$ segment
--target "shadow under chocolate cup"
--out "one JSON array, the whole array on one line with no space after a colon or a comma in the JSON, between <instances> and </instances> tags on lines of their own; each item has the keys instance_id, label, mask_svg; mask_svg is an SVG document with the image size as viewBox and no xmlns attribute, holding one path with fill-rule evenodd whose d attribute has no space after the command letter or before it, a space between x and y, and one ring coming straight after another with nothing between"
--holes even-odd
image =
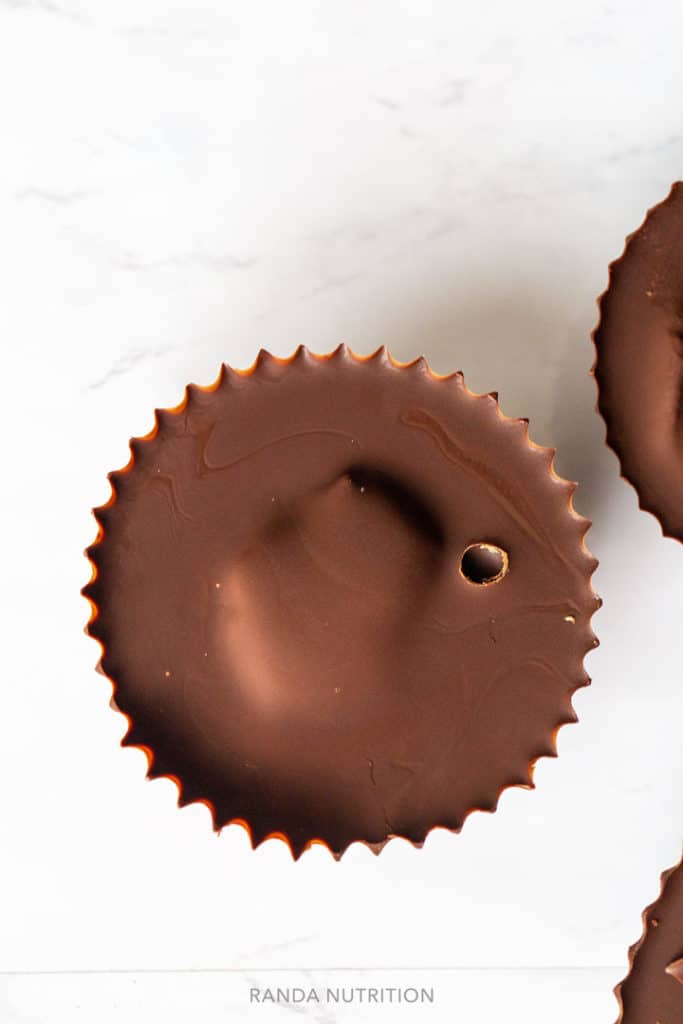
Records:
<instances>
[{"instance_id":1,"label":"shadow under chocolate cup","mask_svg":"<svg viewBox=\"0 0 683 1024\"><path fill-rule=\"evenodd\" d=\"M180 407L157 411L153 432L131 442L131 459L124 469L110 474L112 496L96 513L99 535L88 551L94 573L84 592L92 606L88 632L101 643L101 669L113 683L114 701L130 723L122 743L146 750L150 777L169 776L178 784L180 804L202 800L210 808L216 830L236 821L247 827L254 846L273 834L286 839L295 857L317 840L338 856L357 839L377 851L394 835L419 845L435 825L458 831L471 810L494 810L507 786L531 787L534 761L554 754L558 727L574 720L572 693L588 683L583 656L597 644L589 621L599 602L589 582L596 563L583 544L589 522L572 511L573 485L558 478L552 467L553 452L529 442L526 421L503 417L495 396L470 393L460 373L438 378L422 359L401 366L383 350L363 359L343 347L324 357L300 348L286 361L262 353L248 372L223 367L214 386L189 386Z\"/></svg>"},{"instance_id":2,"label":"shadow under chocolate cup","mask_svg":"<svg viewBox=\"0 0 683 1024\"><path fill-rule=\"evenodd\" d=\"M621 1011L617 1024L677 1024L683 1020L683 860L677 866L662 874L660 897L642 913L643 935L629 950L629 975L615 990Z\"/></svg>"}]
</instances>

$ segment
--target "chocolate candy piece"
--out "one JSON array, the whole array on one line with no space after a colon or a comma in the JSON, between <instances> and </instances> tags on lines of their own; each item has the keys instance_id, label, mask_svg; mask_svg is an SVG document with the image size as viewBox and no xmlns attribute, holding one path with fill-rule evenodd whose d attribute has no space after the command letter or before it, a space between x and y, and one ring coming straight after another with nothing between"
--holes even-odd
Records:
<instances>
[{"instance_id":1,"label":"chocolate candy piece","mask_svg":"<svg viewBox=\"0 0 683 1024\"><path fill-rule=\"evenodd\" d=\"M683 1019L683 862L675 868L662 875L662 890L659 900L647 908L643 915L644 929L642 937L629 951L631 969L628 976L615 991L621 1007L620 1024L679 1024Z\"/></svg>"},{"instance_id":2,"label":"chocolate candy piece","mask_svg":"<svg viewBox=\"0 0 683 1024\"><path fill-rule=\"evenodd\" d=\"M594 335L597 355L594 371L599 389L599 409L607 424L607 442L619 456L622 474L637 489L641 507L659 518L664 534L683 541L683 183L675 183L667 200L650 210L643 225L628 238L624 254L610 266L609 287L600 300L600 321Z\"/></svg>"},{"instance_id":3,"label":"chocolate candy piece","mask_svg":"<svg viewBox=\"0 0 683 1024\"><path fill-rule=\"evenodd\" d=\"M422 360L402 368L382 351L362 360L342 347L326 358L301 349L286 362L262 353L250 372L223 369L213 388L189 387L178 409L157 412L154 432L131 443L132 461L111 477L113 498L96 512L101 534L89 552L95 576L85 590L94 608L88 632L102 642L101 667L113 682L116 704L131 720L124 744L141 746L149 755L149 775L175 778L182 803L203 799L212 810L216 829L236 819L247 825L255 844L274 833L287 837L295 856L317 838L338 855L355 839L379 848L393 834L420 843L435 824L458 830L472 809L494 810L505 786L530 786L532 763L541 755L554 756L556 729L575 719L570 695L587 682L582 657L596 643L589 620L598 603L589 582L596 563L582 544L588 522L570 510L573 486L553 474L552 451L529 444L526 422L502 417L495 398L470 394L460 374L438 379Z\"/></svg>"}]
</instances>

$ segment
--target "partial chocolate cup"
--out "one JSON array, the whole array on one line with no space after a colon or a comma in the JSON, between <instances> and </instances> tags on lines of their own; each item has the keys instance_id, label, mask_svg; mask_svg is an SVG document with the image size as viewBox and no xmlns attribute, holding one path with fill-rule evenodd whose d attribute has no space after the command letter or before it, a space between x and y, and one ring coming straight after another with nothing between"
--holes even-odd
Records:
<instances>
[{"instance_id":1,"label":"partial chocolate cup","mask_svg":"<svg viewBox=\"0 0 683 1024\"><path fill-rule=\"evenodd\" d=\"M363 360L342 346L327 357L300 348L286 361L263 353L246 373L225 367L209 389L190 385L180 407L157 412L153 432L131 442L131 459L124 469L110 474L112 498L96 511L99 535L88 551L94 574L84 591L93 609L87 632L101 643L101 670L112 680L115 703L130 724L123 742L147 752L150 776L175 779L181 804L202 800L210 808L216 830L236 821L247 827L254 845L275 834L287 840L295 857L314 841L324 842L337 857L356 839L377 851L394 835L419 845L435 825L458 831L473 809L492 811L506 786L531 787L535 759L556 754L556 730L575 719L571 695L587 682L583 655L597 644L589 621L599 602L589 582L596 563L583 544L589 523L571 508L574 486L553 473L553 451L530 443L526 421L503 417L495 397L468 392L460 373L438 378L422 359L402 366L382 350Z\"/></svg>"},{"instance_id":2,"label":"partial chocolate cup","mask_svg":"<svg viewBox=\"0 0 683 1024\"><path fill-rule=\"evenodd\" d=\"M667 199L649 211L643 225L628 238L622 256L610 265L608 288L599 300L600 321L593 335L597 355L593 370L599 390L598 407L607 425L607 441L620 459L622 475L636 488L641 508L657 516L664 534L683 541L683 182L674 184Z\"/></svg>"},{"instance_id":3,"label":"partial chocolate cup","mask_svg":"<svg viewBox=\"0 0 683 1024\"><path fill-rule=\"evenodd\" d=\"M629 950L630 971L627 978L614 990L621 1010L617 1024L680 1024L683 1020L683 861L661 876L661 890L659 898L643 912L643 935Z\"/></svg>"}]
</instances>

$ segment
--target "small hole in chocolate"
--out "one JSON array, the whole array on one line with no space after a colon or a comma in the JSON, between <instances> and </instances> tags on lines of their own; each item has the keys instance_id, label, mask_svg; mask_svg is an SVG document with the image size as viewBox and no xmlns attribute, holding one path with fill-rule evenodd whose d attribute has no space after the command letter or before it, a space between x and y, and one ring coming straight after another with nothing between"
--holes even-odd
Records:
<instances>
[{"instance_id":1,"label":"small hole in chocolate","mask_svg":"<svg viewBox=\"0 0 683 1024\"><path fill-rule=\"evenodd\" d=\"M509 567L509 558L507 552L498 546L493 544L481 542L470 545L463 553L460 566L460 573L468 582L478 585L488 585L499 581L507 574Z\"/></svg>"}]
</instances>

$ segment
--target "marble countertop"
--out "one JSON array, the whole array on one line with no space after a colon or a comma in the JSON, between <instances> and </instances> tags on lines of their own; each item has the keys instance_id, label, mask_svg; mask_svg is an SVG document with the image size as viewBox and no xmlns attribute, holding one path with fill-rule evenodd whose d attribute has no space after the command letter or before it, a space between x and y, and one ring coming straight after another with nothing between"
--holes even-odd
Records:
<instances>
[{"instance_id":1,"label":"marble countertop","mask_svg":"<svg viewBox=\"0 0 683 1024\"><path fill-rule=\"evenodd\" d=\"M640 911L657 894L660 872L681 857L683 547L663 539L655 519L642 513L605 442L590 371L596 301L625 237L683 173L681 10L676 2L407 2L232 0L0 0L0 332L3 359L2 614L3 621L0 1008L3 1022L187 1020L192 1008L205 1022L287 1020L295 1010L315 1021L612 1022L618 1011L611 989L625 973L627 948L640 934ZM118 748L124 722L108 708L108 684L94 672L98 647L82 633L88 610L78 591L89 576L83 549L95 537L90 508L109 496L106 472L127 462L127 438L150 430L153 407L177 404L188 381L209 384L223 361L247 367L261 345L283 356L301 342L322 353L343 341L361 353L385 343L399 360L425 353L436 370L462 369L473 391L498 390L505 414L529 417L534 441L558 447L556 469L579 484L575 507L594 521L587 543L601 562L593 583L605 602L593 621L602 646L586 660L594 685L575 696L580 723L559 733L559 758L538 763L535 792L507 791L495 815L473 814L460 836L434 831L422 851L393 840L379 858L357 845L338 864L320 848L294 863L276 839L253 852L239 826L214 838L203 806L177 811L171 782L145 783L143 753ZM436 1003L420 1007L250 1005L250 986L329 984L432 985Z\"/></svg>"}]
</instances>

